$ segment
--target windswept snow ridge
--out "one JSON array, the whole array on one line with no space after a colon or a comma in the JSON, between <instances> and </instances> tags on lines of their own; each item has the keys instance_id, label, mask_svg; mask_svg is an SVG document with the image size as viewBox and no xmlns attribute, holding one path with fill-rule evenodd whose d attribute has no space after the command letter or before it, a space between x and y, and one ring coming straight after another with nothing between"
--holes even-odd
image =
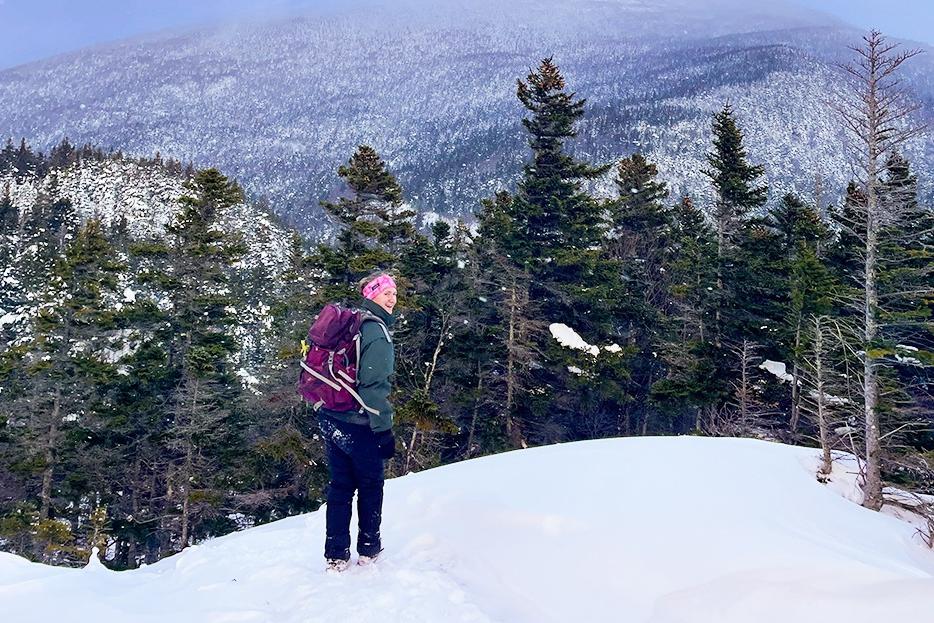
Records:
<instances>
[{"instance_id":1,"label":"windswept snow ridge","mask_svg":"<svg viewBox=\"0 0 934 623\"><path fill-rule=\"evenodd\" d=\"M89 622L250 622L303 623L343 621L506 622L626 621L633 623L776 623L842 620L851 623L910 620L934 609L934 553L922 547L911 525L862 508L838 494L853 477L843 472L833 475L834 487L821 486L814 477L816 451L751 440L682 437L604 440L545 447L482 458L388 481L383 525L386 551L377 564L335 576L325 575L322 556L324 511L292 518L210 541L140 570L115 574L95 564L79 571L33 565L11 555L0 555L0 598L7 620L21 623L63 620Z\"/></svg>"}]
</instances>

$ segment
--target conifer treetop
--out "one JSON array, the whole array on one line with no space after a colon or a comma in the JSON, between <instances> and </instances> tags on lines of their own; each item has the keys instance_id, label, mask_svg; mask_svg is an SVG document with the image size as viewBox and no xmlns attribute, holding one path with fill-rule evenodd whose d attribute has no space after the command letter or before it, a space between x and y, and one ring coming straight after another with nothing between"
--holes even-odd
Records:
<instances>
[{"instance_id":1,"label":"conifer treetop","mask_svg":"<svg viewBox=\"0 0 934 623\"><path fill-rule=\"evenodd\" d=\"M737 126L732 105L727 102L714 118L712 126L714 137L714 150L705 156L710 167L702 172L710 178L718 193L720 202L739 214L764 204L767 198L768 186L754 186L755 181L764 173L764 166L750 164L743 142L744 136L742 130Z\"/></svg>"},{"instance_id":2,"label":"conifer treetop","mask_svg":"<svg viewBox=\"0 0 934 623\"><path fill-rule=\"evenodd\" d=\"M387 170L385 163L373 147L361 143L351 157L347 164L338 167L338 174L361 200L377 200L396 205L402 202L402 188L392 173Z\"/></svg>"}]
</instances>

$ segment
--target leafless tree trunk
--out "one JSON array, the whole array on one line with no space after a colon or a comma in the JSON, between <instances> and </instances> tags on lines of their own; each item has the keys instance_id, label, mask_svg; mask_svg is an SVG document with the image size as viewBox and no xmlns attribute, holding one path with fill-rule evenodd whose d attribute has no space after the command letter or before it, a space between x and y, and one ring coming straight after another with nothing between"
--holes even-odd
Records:
<instances>
[{"instance_id":1,"label":"leafless tree trunk","mask_svg":"<svg viewBox=\"0 0 934 623\"><path fill-rule=\"evenodd\" d=\"M738 419L738 434L743 435L748 434L751 422L757 413L757 403L753 386L752 371L758 345L744 338L741 344L732 349L734 355L738 358L740 367L740 379L734 383L734 396Z\"/></svg>"},{"instance_id":2,"label":"leafless tree trunk","mask_svg":"<svg viewBox=\"0 0 934 623\"><path fill-rule=\"evenodd\" d=\"M186 548L188 544L190 517L190 488L193 475L193 442L190 430L185 437L185 455L181 472L181 479L182 483L179 490L182 500L182 510L180 544L180 549ZM197 416L200 380L195 379L191 404L190 422L194 422Z\"/></svg>"},{"instance_id":3,"label":"leafless tree trunk","mask_svg":"<svg viewBox=\"0 0 934 623\"><path fill-rule=\"evenodd\" d=\"M447 335L451 327L451 321L453 314L451 311L441 311L440 316L441 323L437 341L433 350L432 358L425 372L425 378L423 386L421 390L426 398L430 396L430 393L432 381L439 364L439 358ZM417 420L413 423L413 431L406 452L406 456L404 464L404 473L408 472L414 456L419 432L419 424Z\"/></svg>"},{"instance_id":4,"label":"leafless tree trunk","mask_svg":"<svg viewBox=\"0 0 934 623\"><path fill-rule=\"evenodd\" d=\"M465 458L470 458L472 453L476 428L483 391L483 383L482 364L478 359L477 366L477 381L476 396L474 402L466 447Z\"/></svg>"},{"instance_id":5,"label":"leafless tree trunk","mask_svg":"<svg viewBox=\"0 0 934 623\"><path fill-rule=\"evenodd\" d=\"M507 435L514 448L526 447L526 443L519 425L514 416L515 401L519 384L519 362L518 357L520 353L519 345L523 339L525 329L522 312L528 301L528 292L514 274L509 290L506 388L505 421Z\"/></svg>"},{"instance_id":6,"label":"leafless tree trunk","mask_svg":"<svg viewBox=\"0 0 934 623\"><path fill-rule=\"evenodd\" d=\"M43 476L40 497L40 509L39 518L43 520L48 519L50 514L52 486L56 459L55 454L58 437L58 426L61 419L61 389L56 386L44 452L45 467L43 471Z\"/></svg>"},{"instance_id":7,"label":"leafless tree trunk","mask_svg":"<svg viewBox=\"0 0 934 623\"><path fill-rule=\"evenodd\" d=\"M880 231L884 224L899 223L898 206L885 206L884 214L880 202L880 178L887 157L910 139L923 131L923 127L907 125L910 117L921 106L907 101L895 73L905 61L918 54L919 50L896 52L897 44L888 43L878 31L873 30L863 38L863 45L851 48L857 54L855 63L841 66L853 82L851 96L847 101L833 105L855 139L854 152L858 157L859 180L866 199L865 212L862 216L861 231L855 232L864 243L864 262L862 280L862 312L863 410L865 421L865 443L866 465L863 506L878 511L883 505L881 469L882 455L881 432L878 408L879 393L878 360L872 351L879 336L878 256L880 248Z\"/></svg>"},{"instance_id":8,"label":"leafless tree trunk","mask_svg":"<svg viewBox=\"0 0 934 623\"><path fill-rule=\"evenodd\" d=\"M816 410L819 428L820 442L822 450L822 460L819 474L828 475L832 472L832 461L828 420L828 413L826 385L826 372L823 361L824 347L823 334L824 330L823 325L824 317L818 316L813 319L814 343L813 351L814 355L814 370Z\"/></svg>"},{"instance_id":9,"label":"leafless tree trunk","mask_svg":"<svg viewBox=\"0 0 934 623\"><path fill-rule=\"evenodd\" d=\"M798 357L796 356L793 362L792 368L791 395L791 408L790 429L792 433L796 433L800 418L800 371L798 363ZM794 351L796 354L800 352L801 345L802 323L802 319L799 315L796 322Z\"/></svg>"},{"instance_id":10,"label":"leafless tree trunk","mask_svg":"<svg viewBox=\"0 0 934 623\"><path fill-rule=\"evenodd\" d=\"M723 258L725 250L726 238L726 229L728 224L723 217L717 220L717 259L716 284L719 300L716 306L714 332L714 344L718 349L721 348L721 303L723 299ZM721 209L717 212L725 214L726 211Z\"/></svg>"}]
</instances>

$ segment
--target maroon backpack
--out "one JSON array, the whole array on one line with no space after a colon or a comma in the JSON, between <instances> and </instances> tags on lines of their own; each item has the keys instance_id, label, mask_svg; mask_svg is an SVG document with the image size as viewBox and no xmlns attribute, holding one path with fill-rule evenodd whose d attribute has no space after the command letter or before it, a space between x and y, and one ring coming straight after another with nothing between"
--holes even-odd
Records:
<instances>
[{"instance_id":1,"label":"maroon backpack","mask_svg":"<svg viewBox=\"0 0 934 623\"><path fill-rule=\"evenodd\" d=\"M357 371L360 355L360 329L364 321L371 320L381 322L377 317L365 311L343 308L336 304L328 303L317 316L308 331L307 349L302 360L297 390L305 400L312 404L316 411L322 407L335 411L358 411L362 413L369 409L357 393Z\"/></svg>"}]
</instances>

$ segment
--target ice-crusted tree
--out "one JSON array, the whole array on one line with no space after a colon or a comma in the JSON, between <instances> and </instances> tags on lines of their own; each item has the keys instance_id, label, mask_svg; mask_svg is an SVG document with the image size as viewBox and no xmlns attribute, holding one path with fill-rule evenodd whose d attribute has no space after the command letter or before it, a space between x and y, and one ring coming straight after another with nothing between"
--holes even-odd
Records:
<instances>
[{"instance_id":1,"label":"ice-crusted tree","mask_svg":"<svg viewBox=\"0 0 934 623\"><path fill-rule=\"evenodd\" d=\"M16 231L18 224L18 211L12 201L10 194L10 187L7 183L2 190L2 194L0 194L0 236L12 235ZM2 252L8 252L12 244L5 240Z\"/></svg>"},{"instance_id":2,"label":"ice-crusted tree","mask_svg":"<svg viewBox=\"0 0 934 623\"><path fill-rule=\"evenodd\" d=\"M244 409L252 414L245 426L245 442L250 450L235 472L237 478L247 484L248 494L233 498L232 506L243 512L258 515L273 511L286 515L316 509L326 482L326 472L322 445L311 442L315 418L312 408L296 392L297 371L302 352L302 341L306 339L310 323L320 309L312 293L317 285L304 241L295 232L290 241L288 263L275 289L275 296L266 301L270 306L272 344L265 345L273 355L260 368L263 373L255 389L245 397Z\"/></svg>"},{"instance_id":3,"label":"ice-crusted tree","mask_svg":"<svg viewBox=\"0 0 934 623\"><path fill-rule=\"evenodd\" d=\"M802 329L801 356L797 374L794 380L800 387L799 416L810 420L816 425L822 456L817 478L823 479L832 472L833 449L838 448L856 452L861 439L861 429L856 426L860 418L859 397L860 376L857 367L858 359L854 347L856 342L853 325L845 319L826 313L812 313L805 319Z\"/></svg>"},{"instance_id":4,"label":"ice-crusted tree","mask_svg":"<svg viewBox=\"0 0 934 623\"><path fill-rule=\"evenodd\" d=\"M880 393L880 370L891 363L894 355L885 338L894 328L907 322L927 322L917 317L909 320L899 314L899 301L930 296L931 281L891 288L886 275L901 269L892 263L904 265L905 259L900 250L905 242L918 242L919 233L907 227L915 219L926 218L919 210L920 205L894 187L885 188L886 164L908 141L922 133L923 126L913 123L912 118L920 105L909 100L898 79L898 72L907 61L918 54L919 50L898 50L898 44L888 42L880 32L874 30L863 37L862 45L851 48L856 60L841 67L848 80L848 95L834 106L852 138L850 148L857 174L856 184L863 201L852 203L850 218L837 220L838 226L859 243L855 251L860 259L855 276L862 343L861 347L865 433L864 505L877 511L883 504L882 484L883 434L880 412L884 407Z\"/></svg>"}]
</instances>

